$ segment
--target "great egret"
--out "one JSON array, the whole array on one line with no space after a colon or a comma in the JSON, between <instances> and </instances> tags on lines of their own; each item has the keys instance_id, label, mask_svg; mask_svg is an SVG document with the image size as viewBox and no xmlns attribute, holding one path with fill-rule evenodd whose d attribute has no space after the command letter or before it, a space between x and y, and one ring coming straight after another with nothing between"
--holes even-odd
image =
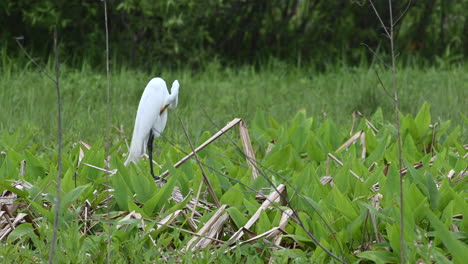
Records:
<instances>
[{"instance_id":1,"label":"great egret","mask_svg":"<svg viewBox=\"0 0 468 264\"><path fill-rule=\"evenodd\" d=\"M128 156L124 164L127 166L131 162L136 163L138 159L142 156L147 146L148 149L151 174L155 179L159 179L159 177L155 177L153 169L152 157L153 143L154 138L160 136L166 126L167 116L167 108L172 109L176 108L178 103L179 82L175 80L172 85L171 90L171 94L169 94L165 81L160 78L153 78L147 85L143 93L138 107L133 134Z\"/></svg>"}]
</instances>

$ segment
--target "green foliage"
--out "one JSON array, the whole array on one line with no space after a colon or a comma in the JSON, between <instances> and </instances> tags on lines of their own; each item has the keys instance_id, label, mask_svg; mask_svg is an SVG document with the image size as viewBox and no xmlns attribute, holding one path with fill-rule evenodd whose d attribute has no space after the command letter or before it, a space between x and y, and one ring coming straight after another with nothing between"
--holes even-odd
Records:
<instances>
[{"instance_id":1,"label":"green foliage","mask_svg":"<svg viewBox=\"0 0 468 264\"><path fill-rule=\"evenodd\" d=\"M167 184L160 188L156 186L149 175L147 161L143 160L137 165L123 166L124 139L119 136L113 139L116 147L110 149L111 168L118 171L110 177L112 199L102 204L107 196L106 173L86 165L104 167L104 151L101 138L88 150L81 144L72 144L65 153L63 165L64 175L60 210L61 220L56 259L72 258L79 263L106 261L108 234L112 240L110 244L111 262L156 262L168 259L190 263L210 263L217 259L222 261L254 263L267 261L273 255L277 262L332 262L331 257L313 243L305 230L310 230L322 245L349 262L364 262L368 260L377 263L397 262L400 245L399 230L399 176L396 151L396 128L385 120L380 109L369 121L379 130L375 133L362 118L355 120L354 131L363 131L366 141L358 140L341 151L335 152L352 134L347 128L328 118L323 121L307 115L305 110L301 110L284 123L276 121L270 114L257 113L249 131L262 173L276 185L286 184L291 203L286 206L296 209L304 226L297 225L290 218L282 244L287 248L296 243L300 247L278 250L259 240L252 244L239 246L225 254L226 246L191 252L181 250L193 236L182 230L190 228L186 218L180 215L176 218L177 226L157 228L159 221L184 207L189 202L186 197L181 204L170 199L174 186L179 187L183 196L195 195L202 181L197 163L191 160L178 169L171 169ZM404 179L406 260L413 263L418 261L448 263L460 263L467 258L467 203L466 180L459 176L468 166L468 162L463 158L467 152L460 140L459 129L450 127L448 122L442 122L435 131L429 104L423 104L415 116L405 115L402 124L404 165L407 169ZM0 249L0 254L11 263L26 257L40 261L46 261L53 218L53 202L55 198L56 158L39 152L40 146L24 149L20 135L3 131L0 137L4 153L0 155L0 187L16 194L18 202L30 205L28 213L33 217L41 216L43 220L21 224L11 233ZM238 228L244 225L261 205L255 200L255 193L242 184L258 189L270 187L264 177L253 181L249 169L245 167L245 159L229 141L218 140L199 153L200 160L209 166L206 170L220 201L228 206L227 212L234 226ZM191 149L186 145L173 146L161 139L158 143L162 151L157 157L163 171ZM276 206L261 212L258 220L250 231L260 234L278 226L282 213ZM202 209L198 230L215 214L212 210ZM31 183L33 187L20 190L10 185L19 178ZM141 214L144 219L121 219L131 211ZM236 134L231 132L227 135L237 144L241 144ZM93 219L83 221L83 214L93 211ZM233 231L228 229L220 239L228 240ZM332 178L326 185L320 182L324 175ZM19 169L22 160L26 160L26 170ZM452 170L456 172L451 180L445 176ZM344 164L329 159L329 152ZM414 168L416 162L421 162L423 167ZM203 183L200 199L206 191ZM360 177L362 181L354 177L351 171ZM202 140L210 134L203 133ZM365 146L365 156L360 155ZM375 163L373 170L367 168ZM272 149L266 154L268 145Z\"/></svg>"},{"instance_id":2,"label":"green foliage","mask_svg":"<svg viewBox=\"0 0 468 264\"><path fill-rule=\"evenodd\" d=\"M360 43L365 43L378 51L387 50L388 43L382 42L380 22L366 1L347 1L287 0L279 1L263 0L249 1L227 0L220 1L168 0L164 1L144 0L117 0L107 1L110 38L110 48L114 62L140 68L152 69L156 66L192 65L198 68L214 58L229 62L261 62L273 57L295 64L313 64L325 69L329 64L342 64L354 65L374 63L375 57ZM58 27L63 58L75 65L80 65L85 59L95 65L102 65L105 33L103 3L98 1L70 1L60 0L34 1L19 0L0 2L0 23L3 27L0 38L12 55L18 48L13 37L25 36L25 46L47 59L52 41L51 34L54 24ZM401 18L396 28L397 48L410 65L416 56L442 67L446 67L467 57L467 1L425 1L412 2L404 16L399 17L406 9L407 1L400 1L393 4L393 15ZM384 22L388 20L388 5L384 2L375 2ZM379 100L372 90L366 92L375 100Z\"/></svg>"}]
</instances>

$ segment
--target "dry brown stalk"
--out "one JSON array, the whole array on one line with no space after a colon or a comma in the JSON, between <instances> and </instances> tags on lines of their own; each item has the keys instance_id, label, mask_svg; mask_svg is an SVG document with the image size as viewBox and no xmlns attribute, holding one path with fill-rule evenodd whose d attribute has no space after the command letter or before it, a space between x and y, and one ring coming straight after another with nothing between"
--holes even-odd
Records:
<instances>
[{"instance_id":1,"label":"dry brown stalk","mask_svg":"<svg viewBox=\"0 0 468 264\"><path fill-rule=\"evenodd\" d=\"M285 231L278 227L273 227L273 228L261 234L248 239L239 243L239 245L235 245L229 248L229 250L232 250L238 247L258 240L262 238L266 238L268 239L275 236L279 234L285 233Z\"/></svg>"},{"instance_id":2,"label":"dry brown stalk","mask_svg":"<svg viewBox=\"0 0 468 264\"><path fill-rule=\"evenodd\" d=\"M378 231L376 219L375 215L373 212L369 211L369 212L371 219L372 224L376 238L376 241L379 243L383 242L384 240L382 237L382 236ZM372 205L373 207L377 209L375 210L379 210L380 205L380 201L383 197L383 195L379 193L378 193L371 197Z\"/></svg>"},{"instance_id":3,"label":"dry brown stalk","mask_svg":"<svg viewBox=\"0 0 468 264\"><path fill-rule=\"evenodd\" d=\"M356 110L353 114L353 126L351 130L352 131L354 127L355 117L358 116L362 118L364 118L366 125L370 128L371 128L374 135L378 133L379 132L377 128L366 118L364 116L361 112L357 111ZM350 134L351 135L352 133L351 132Z\"/></svg>"},{"instance_id":4,"label":"dry brown stalk","mask_svg":"<svg viewBox=\"0 0 468 264\"><path fill-rule=\"evenodd\" d=\"M363 160L366 156L366 145L365 136L365 132L363 132L360 138L361 142L360 141L362 148L361 157Z\"/></svg>"},{"instance_id":5,"label":"dry brown stalk","mask_svg":"<svg viewBox=\"0 0 468 264\"><path fill-rule=\"evenodd\" d=\"M118 169L110 170L105 169L103 168L97 167L97 166L82 162L83 165L99 170L110 174L113 175L117 173Z\"/></svg>"},{"instance_id":6,"label":"dry brown stalk","mask_svg":"<svg viewBox=\"0 0 468 264\"><path fill-rule=\"evenodd\" d=\"M203 245L205 246L209 244L208 240L202 238L198 238L202 236L210 237L214 237L218 232L222 226L222 224L228 219L228 215L225 211L228 205L222 205L197 233L197 237L193 237L186 245L182 251L187 251L196 247L200 247ZM198 240L200 240L194 245L192 245Z\"/></svg>"},{"instance_id":7,"label":"dry brown stalk","mask_svg":"<svg viewBox=\"0 0 468 264\"><path fill-rule=\"evenodd\" d=\"M224 127L220 130L217 133L207 140L193 151L180 160L175 164L174 163L174 168L178 168L179 167L198 152L204 148L222 135L229 130L234 126L240 122L241 120L240 118L236 118L231 121ZM162 178L166 178L169 174L169 170L167 170L162 174L159 176Z\"/></svg>"},{"instance_id":8,"label":"dry brown stalk","mask_svg":"<svg viewBox=\"0 0 468 264\"><path fill-rule=\"evenodd\" d=\"M134 211L133 211L129 213L124 217L120 220L118 221L119 223L127 220L132 219L142 220L141 222L138 226L139 228L143 228L144 224L141 214L137 213ZM120 229L124 224L118 224L116 227L116 229Z\"/></svg>"},{"instance_id":9,"label":"dry brown stalk","mask_svg":"<svg viewBox=\"0 0 468 264\"><path fill-rule=\"evenodd\" d=\"M283 211L281 219L278 227L277 228L282 231L286 229L287 224L293 213L292 209L288 209L284 211ZM273 244L277 246L280 246L283 236L283 234L278 232L275 236L273 240ZM269 260L269 263L273 263L274 260L272 255Z\"/></svg>"},{"instance_id":10,"label":"dry brown stalk","mask_svg":"<svg viewBox=\"0 0 468 264\"><path fill-rule=\"evenodd\" d=\"M328 157L329 157L342 167L344 166L344 165L340 160L330 153L328 153ZM351 174L352 175L357 179L362 182L364 182L364 180L360 177L353 171L350 169L349 171Z\"/></svg>"},{"instance_id":11,"label":"dry brown stalk","mask_svg":"<svg viewBox=\"0 0 468 264\"><path fill-rule=\"evenodd\" d=\"M196 196L194 206L192 208L191 217L189 218L193 219L196 209L199 199L200 194L202 189L202 183L200 182L198 190Z\"/></svg>"},{"instance_id":12,"label":"dry brown stalk","mask_svg":"<svg viewBox=\"0 0 468 264\"><path fill-rule=\"evenodd\" d=\"M352 144L353 144L360 138L363 133L362 129L361 131L360 131L356 133L351 137L334 152L339 152L341 150L345 148L347 148Z\"/></svg>"},{"instance_id":13,"label":"dry brown stalk","mask_svg":"<svg viewBox=\"0 0 468 264\"><path fill-rule=\"evenodd\" d=\"M239 123L239 131L244 151L247 162L250 167L251 167L253 179L255 180L258 177L259 173L257 167L255 155L251 142L246 124L242 119Z\"/></svg>"},{"instance_id":14,"label":"dry brown stalk","mask_svg":"<svg viewBox=\"0 0 468 264\"><path fill-rule=\"evenodd\" d=\"M268 208L275 202L279 201L281 196L282 195L283 195L286 190L286 186L284 184L280 184L276 189L276 190L266 197L266 199L255 213L248 221L244 226L235 233L233 235L228 241L229 242L226 243L231 244L238 240L239 239L244 235L244 230L242 229L250 229L253 225L259 218L262 211L266 210Z\"/></svg>"},{"instance_id":15,"label":"dry brown stalk","mask_svg":"<svg viewBox=\"0 0 468 264\"><path fill-rule=\"evenodd\" d=\"M157 223L157 228L155 229L159 229L164 226L170 225L183 211L184 210L178 210L168 215Z\"/></svg>"},{"instance_id":16,"label":"dry brown stalk","mask_svg":"<svg viewBox=\"0 0 468 264\"><path fill-rule=\"evenodd\" d=\"M20 164L20 174L23 178L25 176L26 172L26 160L22 160Z\"/></svg>"}]
</instances>

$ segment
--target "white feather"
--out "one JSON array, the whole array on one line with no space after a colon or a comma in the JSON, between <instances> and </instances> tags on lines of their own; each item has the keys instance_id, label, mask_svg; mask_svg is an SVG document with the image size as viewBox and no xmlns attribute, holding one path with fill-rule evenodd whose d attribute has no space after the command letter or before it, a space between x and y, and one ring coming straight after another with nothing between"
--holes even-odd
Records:
<instances>
[{"instance_id":1,"label":"white feather","mask_svg":"<svg viewBox=\"0 0 468 264\"><path fill-rule=\"evenodd\" d=\"M145 151L151 129L155 137L159 137L164 130L167 120L167 112L166 108L174 109L177 105L178 101L178 96L179 84L177 80L173 83L171 90L171 94L169 94L165 81L160 78L153 78L147 85L143 93L138 107L133 134L128 156L124 164L126 166L131 162L136 162L143 154ZM164 110L162 114L160 110Z\"/></svg>"}]
</instances>

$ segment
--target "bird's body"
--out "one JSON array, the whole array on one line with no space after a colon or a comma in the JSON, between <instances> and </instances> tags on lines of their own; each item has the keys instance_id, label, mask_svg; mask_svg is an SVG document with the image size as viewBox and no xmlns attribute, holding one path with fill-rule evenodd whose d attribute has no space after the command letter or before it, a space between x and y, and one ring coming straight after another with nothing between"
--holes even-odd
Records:
<instances>
[{"instance_id":1,"label":"bird's body","mask_svg":"<svg viewBox=\"0 0 468 264\"><path fill-rule=\"evenodd\" d=\"M152 154L152 147L153 137L159 137L165 128L167 120L167 108L173 109L177 106L178 100L178 94L179 84L177 80L173 83L171 90L171 94L169 94L165 81L160 78L153 78L147 85L143 93L138 107L133 134L128 156L124 166L126 166L131 162L135 162L143 155L147 146L150 153L150 162L152 170L151 158Z\"/></svg>"}]
</instances>

